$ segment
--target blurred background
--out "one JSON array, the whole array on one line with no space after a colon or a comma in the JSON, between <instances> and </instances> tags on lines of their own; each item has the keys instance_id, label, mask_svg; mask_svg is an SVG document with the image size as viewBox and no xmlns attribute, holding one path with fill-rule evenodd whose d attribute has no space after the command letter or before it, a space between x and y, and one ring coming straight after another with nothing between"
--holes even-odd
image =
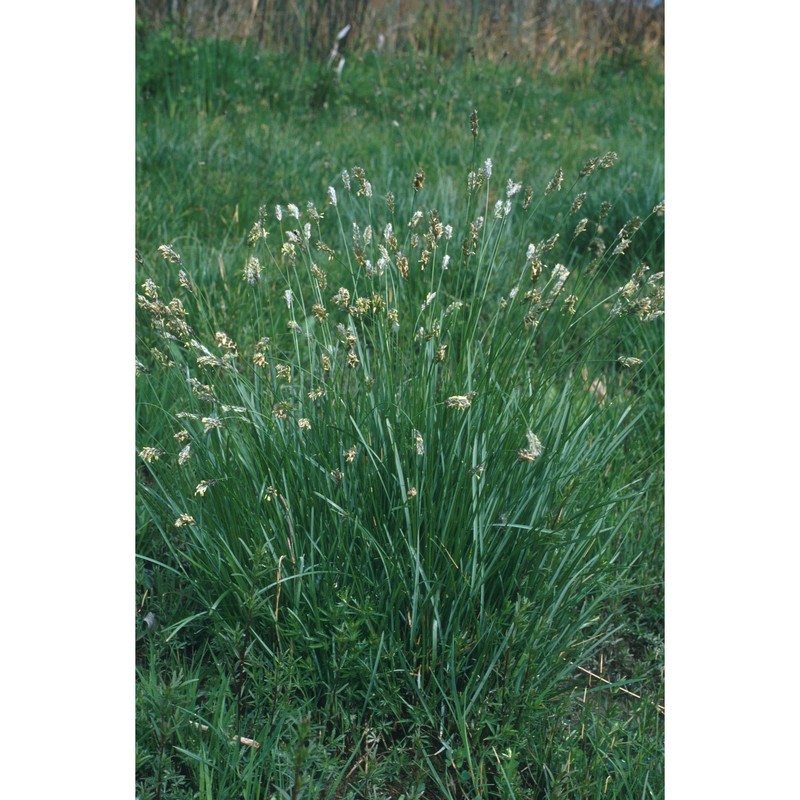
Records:
<instances>
[{"instance_id":1,"label":"blurred background","mask_svg":"<svg viewBox=\"0 0 800 800\"><path fill-rule=\"evenodd\" d=\"M348 24L347 48L360 53L381 48L393 52L411 52L448 58L472 54L491 59L513 58L555 71L565 64L591 64L610 57L618 59L663 58L664 36L664 1L640 0L445 0L431 3L423 0L194 0L136 0L137 21L141 29L150 30L169 25L186 37L212 37L254 43L271 50L316 58L327 56L338 33Z\"/></svg>"}]
</instances>

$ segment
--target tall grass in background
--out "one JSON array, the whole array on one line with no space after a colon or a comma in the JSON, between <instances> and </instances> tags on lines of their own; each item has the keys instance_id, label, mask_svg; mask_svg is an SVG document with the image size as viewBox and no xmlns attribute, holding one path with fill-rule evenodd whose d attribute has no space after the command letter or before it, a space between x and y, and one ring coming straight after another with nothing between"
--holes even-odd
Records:
<instances>
[{"instance_id":1,"label":"tall grass in background","mask_svg":"<svg viewBox=\"0 0 800 800\"><path fill-rule=\"evenodd\" d=\"M182 37L212 37L252 43L278 53L298 54L304 59L316 60L328 57L338 34L346 25L352 28L344 46L337 47L337 54L361 54L373 48L391 53L411 53L448 58L476 55L496 60L508 57L546 69L574 68L576 64L595 66L603 59L644 60L663 59L664 27L664 3L645 0L449 0L433 3L410 0L303 0L292 2L277 0L234 0L224 3L208 0L136 0L137 19L143 28L155 29L171 24Z\"/></svg>"},{"instance_id":2,"label":"tall grass in background","mask_svg":"<svg viewBox=\"0 0 800 800\"><path fill-rule=\"evenodd\" d=\"M599 154L569 173L556 167L546 185L533 185L525 175L501 174L480 151L479 122L475 113L470 173L448 176L453 196L438 194L421 168L390 183L351 165L321 197L261 207L249 230L247 249L217 277L200 249L187 258L167 243L143 259L139 350L140 574L149 612L161 622L160 639L142 640L139 727L141 791L161 798L187 784L208 797L359 796L382 789L418 796L539 797L569 785L553 766L553 728L572 702L569 677L615 635L614 606L631 565L624 557L633 521L657 476L658 444L630 449L647 407L638 401L640 369L660 357L660 344L646 330L661 323L661 276L627 255L635 238L657 232L662 205L631 218L612 240L598 245L598 221L582 216L583 191L616 167L616 153ZM624 266L628 278L608 293L604 276ZM606 759L602 768L606 789L617 773ZM159 665L183 666L159 680ZM428 202L448 198L446 214Z\"/></svg>"}]
</instances>

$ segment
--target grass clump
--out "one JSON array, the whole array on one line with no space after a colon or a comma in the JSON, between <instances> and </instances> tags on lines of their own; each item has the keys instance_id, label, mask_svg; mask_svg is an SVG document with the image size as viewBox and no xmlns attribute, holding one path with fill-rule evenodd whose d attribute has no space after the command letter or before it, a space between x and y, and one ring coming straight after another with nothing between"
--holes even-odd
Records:
<instances>
[{"instance_id":1,"label":"grass clump","mask_svg":"<svg viewBox=\"0 0 800 800\"><path fill-rule=\"evenodd\" d=\"M145 605L161 623L140 641L140 796L177 796L185 784L203 796L290 797L308 796L557 797L578 790L600 797L600 781L653 797L654 759L611 747L599 704L576 712L576 672L626 632L618 608L631 593L635 519L658 508L660 445L647 439L646 417L660 406L651 385L659 376L662 275L632 255L641 236L658 236L663 203L629 218L614 237L601 238L601 215L582 208L584 187L601 186L619 165L613 151L552 169L547 182L498 169L481 151L480 123L473 112L470 167L461 174L438 170L439 185L418 166L390 184L359 166L344 168L331 186L302 203L261 204L225 270L199 245L186 257L173 242L141 258L139 372L139 583ZM580 756L584 765L579 779L570 767Z\"/></svg>"}]
</instances>

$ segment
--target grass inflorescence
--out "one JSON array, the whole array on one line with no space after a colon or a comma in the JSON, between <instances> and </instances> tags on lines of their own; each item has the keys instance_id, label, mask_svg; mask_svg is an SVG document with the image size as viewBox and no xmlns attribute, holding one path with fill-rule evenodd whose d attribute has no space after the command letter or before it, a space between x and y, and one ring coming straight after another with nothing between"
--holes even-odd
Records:
<instances>
[{"instance_id":1,"label":"grass inflorescence","mask_svg":"<svg viewBox=\"0 0 800 800\"><path fill-rule=\"evenodd\" d=\"M319 147L281 140L282 152L297 151L277 182L237 170L253 156L256 111L219 122L169 106L140 119L140 189L137 364L139 609L137 770L141 797L335 797L398 796L463 797L656 796L662 791L659 604L652 591L660 588L663 273L660 269L663 198L631 187L624 153L564 143L554 161L510 155L500 138L523 141L524 105L504 104L502 120L455 100L442 127L456 142L435 156L401 129L394 148L377 155L380 135L363 144L374 163L303 161ZM193 123L197 140L163 147L189 164L215 135L220 185L242 202L223 224L199 222L191 210L198 184L175 163L171 174L153 162L153 134L168 137ZM157 236L186 222L189 236ZM158 183L173 191L170 205L159 199Z\"/></svg>"}]
</instances>

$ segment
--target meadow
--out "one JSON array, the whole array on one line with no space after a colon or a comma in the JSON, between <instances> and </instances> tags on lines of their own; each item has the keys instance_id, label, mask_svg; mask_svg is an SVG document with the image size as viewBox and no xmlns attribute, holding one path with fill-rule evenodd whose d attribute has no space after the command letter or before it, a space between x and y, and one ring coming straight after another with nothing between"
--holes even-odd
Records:
<instances>
[{"instance_id":1,"label":"meadow","mask_svg":"<svg viewBox=\"0 0 800 800\"><path fill-rule=\"evenodd\" d=\"M136 790L138 798L657 798L664 793L663 555L664 261L663 69L648 59L609 57L548 71L511 57L364 49L351 53L339 74L321 60L219 39L187 38L171 28L137 31L136 417Z\"/></svg>"}]
</instances>

